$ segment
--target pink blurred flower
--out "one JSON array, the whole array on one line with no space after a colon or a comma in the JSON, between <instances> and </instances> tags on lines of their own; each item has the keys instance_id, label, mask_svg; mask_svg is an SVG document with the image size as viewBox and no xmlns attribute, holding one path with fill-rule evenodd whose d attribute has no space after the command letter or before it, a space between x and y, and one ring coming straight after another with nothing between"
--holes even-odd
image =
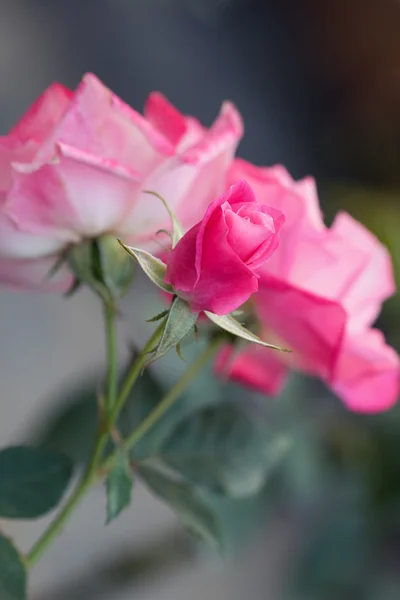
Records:
<instances>
[{"instance_id":1,"label":"pink blurred flower","mask_svg":"<svg viewBox=\"0 0 400 600\"><path fill-rule=\"evenodd\" d=\"M200 219L211 200L223 190L224 180L242 132L242 119L232 104L225 102L217 119L210 129L205 129L195 118L183 116L159 93L149 95L143 117L120 100L93 75L87 74L75 92L55 83L43 93L6 137L0 138L0 280L28 287L41 287L44 283L43 277L57 256L70 244L76 244L85 238L112 232L131 245L152 248L156 231L169 226L168 216L160 201L144 193L146 189L162 193L187 228ZM58 281L52 280L51 284L66 286L70 277L61 272Z\"/></svg>"},{"instance_id":2,"label":"pink blurred flower","mask_svg":"<svg viewBox=\"0 0 400 600\"><path fill-rule=\"evenodd\" d=\"M369 231L347 214L339 213L330 229L324 226L320 212L314 183L310 178L294 183L282 167L257 168L243 161L235 161L229 178L247 177L259 200L283 211L287 220L281 232L279 251L261 269L258 292L251 299L259 326L259 334L268 341L293 349L291 354L279 353L257 346L249 346L237 353L226 346L219 356L216 365L217 371L226 373L235 380L267 394L277 394L282 388L289 369L295 369L322 378L352 411L375 412L389 408L397 401L400 389L400 360L395 350L385 344L383 335L371 326L379 313L383 301L395 292L391 259L386 249Z\"/></svg>"},{"instance_id":3,"label":"pink blurred flower","mask_svg":"<svg viewBox=\"0 0 400 600\"><path fill-rule=\"evenodd\" d=\"M211 203L202 221L187 232L174 249L168 259L165 281L173 286L176 293L188 301L192 310L198 312L206 310L221 315L229 313L248 300L251 294L258 289L258 273L265 262L278 247L279 231L284 221L284 215L278 210L270 208L257 201L249 185L244 181L239 181L224 194Z\"/></svg>"}]
</instances>

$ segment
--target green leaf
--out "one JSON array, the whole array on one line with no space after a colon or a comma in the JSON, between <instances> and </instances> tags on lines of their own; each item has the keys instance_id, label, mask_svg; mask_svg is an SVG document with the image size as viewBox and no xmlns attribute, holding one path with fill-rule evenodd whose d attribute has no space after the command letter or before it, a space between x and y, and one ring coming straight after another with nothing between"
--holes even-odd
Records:
<instances>
[{"instance_id":1,"label":"green leaf","mask_svg":"<svg viewBox=\"0 0 400 600\"><path fill-rule=\"evenodd\" d=\"M97 397L100 378L90 374L70 387L62 390L60 395L53 399L53 402L49 403L52 407L52 411L49 415L42 417L39 430L32 438L33 445L38 446L44 449L63 453L75 463L84 463L88 459L95 440L98 420L97 411Z\"/></svg>"},{"instance_id":2,"label":"green leaf","mask_svg":"<svg viewBox=\"0 0 400 600\"><path fill-rule=\"evenodd\" d=\"M97 396L101 375L95 376L91 374L73 386L64 390L51 404L55 408L41 423L40 430L32 437L33 444L45 449L65 453L73 462L81 464L88 460L96 435L98 419L97 412ZM146 369L136 383L122 411L118 424L118 430L124 437L131 433L157 404L164 394L164 390L150 369ZM137 445L134 451L146 456L154 448L152 430ZM124 372L119 376L120 381L124 378Z\"/></svg>"},{"instance_id":3,"label":"green leaf","mask_svg":"<svg viewBox=\"0 0 400 600\"><path fill-rule=\"evenodd\" d=\"M183 237L184 233L183 229L180 223L175 214L169 206L166 200L158 193L153 191L146 190L143 192L152 195L158 198L164 205L171 219L172 225L172 247L174 248L181 238Z\"/></svg>"},{"instance_id":4,"label":"green leaf","mask_svg":"<svg viewBox=\"0 0 400 600\"><path fill-rule=\"evenodd\" d=\"M188 303L179 297L175 297L173 301L167 319L166 317L165 327L159 343L150 360L152 362L166 354L171 348L176 347L183 338L193 329L198 317L198 313L193 313L190 309Z\"/></svg>"},{"instance_id":5,"label":"green leaf","mask_svg":"<svg viewBox=\"0 0 400 600\"><path fill-rule=\"evenodd\" d=\"M333 514L329 514L322 523L316 522L314 529L306 541L306 547L301 549L301 559L296 565L294 577L290 579L297 596L309 600L318 600L322 598L343 598L351 590L355 590L368 572L368 557L371 540L368 536L367 525L362 505L352 506L347 505L335 507Z\"/></svg>"},{"instance_id":6,"label":"green leaf","mask_svg":"<svg viewBox=\"0 0 400 600\"><path fill-rule=\"evenodd\" d=\"M218 494L202 489L201 496L213 512L215 518L218 524L219 546L219 552L224 555L232 556L242 549L257 527L259 527L272 508L271 496L273 496L273 490L269 481L257 494L240 498L235 498L225 495Z\"/></svg>"},{"instance_id":7,"label":"green leaf","mask_svg":"<svg viewBox=\"0 0 400 600\"><path fill-rule=\"evenodd\" d=\"M212 509L202 497L196 487L184 482L175 480L160 470L146 466L141 466L139 472L142 478L151 490L158 496L167 502L177 513L183 525L194 535L205 541L211 545L218 548L220 544L220 538L218 524L216 517Z\"/></svg>"},{"instance_id":8,"label":"green leaf","mask_svg":"<svg viewBox=\"0 0 400 600\"><path fill-rule=\"evenodd\" d=\"M259 419L251 418L241 405L224 404L203 410L189 417L179 425L160 450L159 457L170 467L174 469L190 481L201 485L210 490L227 494L238 498L253 495L262 488L276 464L280 462L289 450L291 442L288 436L279 432L272 433Z\"/></svg>"},{"instance_id":9,"label":"green leaf","mask_svg":"<svg viewBox=\"0 0 400 600\"><path fill-rule=\"evenodd\" d=\"M109 523L117 517L125 508L130 505L133 485L133 479L129 461L129 458L122 451L118 453L115 465L108 477L106 482L107 496L107 523Z\"/></svg>"},{"instance_id":10,"label":"green leaf","mask_svg":"<svg viewBox=\"0 0 400 600\"><path fill-rule=\"evenodd\" d=\"M134 447L131 451L132 460L136 462L158 455L162 450L164 442L169 438L176 427L192 413L204 407L217 403L227 394L231 394L233 386L229 386L225 383L214 378L211 365L206 366L201 377L195 380L187 391L180 396L163 416L153 426ZM124 410L120 422L119 429L126 435L140 424L158 404L166 392L155 379L145 379L146 374L151 372L147 369L137 383L133 391L132 398ZM190 351L195 348L186 348L186 353L190 355L189 360L196 355ZM198 346L203 347L205 341L200 341ZM196 351L202 351L196 347Z\"/></svg>"},{"instance_id":11,"label":"green leaf","mask_svg":"<svg viewBox=\"0 0 400 600\"><path fill-rule=\"evenodd\" d=\"M18 552L8 538L0 533L0 596L1 600L25 600L27 596L27 574L22 560Z\"/></svg>"},{"instance_id":12,"label":"green leaf","mask_svg":"<svg viewBox=\"0 0 400 600\"><path fill-rule=\"evenodd\" d=\"M160 260L147 251L125 245L118 239L119 244L132 256L136 259L142 269L152 282L161 289L169 293L173 293L173 289L171 285L164 282L166 270L166 265Z\"/></svg>"},{"instance_id":13,"label":"green leaf","mask_svg":"<svg viewBox=\"0 0 400 600\"><path fill-rule=\"evenodd\" d=\"M0 516L8 518L28 519L42 516L58 505L69 483L72 473L72 466L70 460L63 455L41 449L25 446L14 446L0 451Z\"/></svg>"},{"instance_id":14,"label":"green leaf","mask_svg":"<svg viewBox=\"0 0 400 600\"><path fill-rule=\"evenodd\" d=\"M257 336L244 327L230 315L218 316L205 310L207 316L214 324L230 333L247 341L250 342L256 343L268 348L284 352L291 352L291 351L263 341Z\"/></svg>"}]
</instances>

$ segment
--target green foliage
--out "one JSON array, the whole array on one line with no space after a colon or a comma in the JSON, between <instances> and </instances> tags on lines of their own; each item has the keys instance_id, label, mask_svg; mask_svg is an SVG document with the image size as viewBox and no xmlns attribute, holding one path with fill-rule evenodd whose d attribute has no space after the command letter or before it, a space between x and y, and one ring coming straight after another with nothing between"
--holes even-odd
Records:
<instances>
[{"instance_id":1,"label":"green foliage","mask_svg":"<svg viewBox=\"0 0 400 600\"><path fill-rule=\"evenodd\" d=\"M143 465L139 470L140 475L150 489L158 496L165 500L171 507L175 509L182 523L193 535L207 541L211 545L218 547L220 538L217 519L215 514L212 509L202 497L198 489L194 486L186 482L180 481L161 471L148 466Z\"/></svg>"},{"instance_id":2,"label":"green foliage","mask_svg":"<svg viewBox=\"0 0 400 600\"><path fill-rule=\"evenodd\" d=\"M159 455L163 462L178 472L188 480L203 486L212 491L223 493L239 498L256 494L263 486L275 463L280 460L288 449L290 444L288 437L278 433L272 434L265 423L250 417L242 404L224 404L194 413L178 426L160 450Z\"/></svg>"},{"instance_id":3,"label":"green foliage","mask_svg":"<svg viewBox=\"0 0 400 600\"><path fill-rule=\"evenodd\" d=\"M367 557L368 545L363 511L355 508L351 511L343 511L337 506L322 523L314 518L314 529L313 534L302 554L297 568L297 572L293 582L298 596L305 599L315 600L357 597L357 590L362 582L368 567Z\"/></svg>"},{"instance_id":4,"label":"green foliage","mask_svg":"<svg viewBox=\"0 0 400 600\"><path fill-rule=\"evenodd\" d=\"M126 508L130 505L133 485L133 479L129 458L122 450L118 453L116 462L111 472L108 476L106 483L107 497L107 524L113 520Z\"/></svg>"},{"instance_id":5,"label":"green foliage","mask_svg":"<svg viewBox=\"0 0 400 600\"><path fill-rule=\"evenodd\" d=\"M381 415L358 415L346 411L337 400L313 385L312 396L317 400L313 403L298 398L291 403L291 411L294 416L300 412L308 426L299 425L299 431L303 432L302 439L295 438L293 448L284 464L280 479L284 484L278 494L281 499L290 498L292 507L298 514L300 501L308 517L303 524L302 532L287 583L290 588L289 599L314 600L370 600L399 597L400 579L398 572L398 559L400 532L400 497L399 406Z\"/></svg>"},{"instance_id":6,"label":"green foliage","mask_svg":"<svg viewBox=\"0 0 400 600\"><path fill-rule=\"evenodd\" d=\"M34 442L43 448L61 452L68 456L74 463L82 463L87 461L94 442L97 428L97 399L100 376L90 376L74 387L65 390L54 404L56 408L48 417L34 437ZM135 385L121 414L117 428L121 435L126 436L145 418L158 402L163 394L163 389L150 370L146 369ZM149 436L145 436L138 445L138 449L144 447L144 454L149 455L145 448ZM125 376L123 371L120 380Z\"/></svg>"},{"instance_id":7,"label":"green foliage","mask_svg":"<svg viewBox=\"0 0 400 600\"><path fill-rule=\"evenodd\" d=\"M237 387L215 380L212 376L210 364L202 377L185 392L131 450L130 459L145 479L149 468L148 485L178 512L191 529L224 552L230 552L255 521L255 516L266 502L266 488L274 468L284 457L290 446L289 438L280 429L273 433L258 413L247 410L242 391ZM64 406L51 418L39 437L44 447L61 450L78 461L86 460L95 433L97 379L85 383L81 390L75 389L64 395L64 402L74 400L69 408ZM124 438L137 428L159 403L166 391L148 368L137 382L122 412L118 425L119 435ZM108 478L108 519L115 517L129 502L129 480L127 476L127 463L119 462ZM194 518L199 508L199 524ZM190 355L191 347L185 350ZM110 443L108 451L114 449Z\"/></svg>"},{"instance_id":8,"label":"green foliage","mask_svg":"<svg viewBox=\"0 0 400 600\"><path fill-rule=\"evenodd\" d=\"M0 533L0 596L1 600L25 600L27 596L27 577L25 568L22 560L18 552L13 545L10 540Z\"/></svg>"},{"instance_id":9,"label":"green foliage","mask_svg":"<svg viewBox=\"0 0 400 600\"><path fill-rule=\"evenodd\" d=\"M219 543L219 552L224 555L234 555L239 551L243 549L254 532L255 528L260 526L270 511L272 504L271 500L273 496L274 487L272 480L268 479L261 490L257 493L243 497L234 497L214 493L202 488L202 496L212 510L218 523Z\"/></svg>"},{"instance_id":10,"label":"green foliage","mask_svg":"<svg viewBox=\"0 0 400 600\"><path fill-rule=\"evenodd\" d=\"M217 404L233 393L231 388L219 382L213 377L210 364L203 372L203 376L193 383L173 404L169 409L135 445L131 451L131 455L134 462L139 462L158 455L162 450L164 444L178 425L185 419L206 407ZM150 371L148 368L139 382L138 390L142 389L143 379L147 381L146 388L148 392L136 394L136 385L130 400L127 404L121 416L120 430L127 434L135 429L150 413L158 404L165 393L165 389L154 377L150 377ZM187 347L185 354L189 354L191 349Z\"/></svg>"},{"instance_id":11,"label":"green foliage","mask_svg":"<svg viewBox=\"0 0 400 600\"><path fill-rule=\"evenodd\" d=\"M63 453L75 463L80 464L87 460L94 443L97 427L97 399L99 379L88 375L85 379L62 391L60 395L53 399L51 413L43 418L40 424L39 429L33 436L33 443L44 449Z\"/></svg>"},{"instance_id":12,"label":"green foliage","mask_svg":"<svg viewBox=\"0 0 400 600\"><path fill-rule=\"evenodd\" d=\"M58 505L69 483L72 473L72 465L69 459L61 454L26 446L16 446L0 450L0 516L8 518L27 519L39 517L45 514Z\"/></svg>"},{"instance_id":13,"label":"green foliage","mask_svg":"<svg viewBox=\"0 0 400 600\"><path fill-rule=\"evenodd\" d=\"M143 465L138 472L146 484L157 496L170 505L172 509L176 511L183 525L202 542L224 555L234 555L244 544L255 528L266 515L270 507L271 489L268 483L257 493L241 498L237 498L212 492L205 487L193 484L186 480L178 479L177 476L167 471L153 468Z\"/></svg>"}]
</instances>

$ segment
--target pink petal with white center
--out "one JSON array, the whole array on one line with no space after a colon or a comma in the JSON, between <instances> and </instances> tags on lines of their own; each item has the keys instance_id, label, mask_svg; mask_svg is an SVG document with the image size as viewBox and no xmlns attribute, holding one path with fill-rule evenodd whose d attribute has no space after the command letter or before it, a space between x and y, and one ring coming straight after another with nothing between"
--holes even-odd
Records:
<instances>
[{"instance_id":1,"label":"pink petal with white center","mask_svg":"<svg viewBox=\"0 0 400 600\"><path fill-rule=\"evenodd\" d=\"M32 233L54 237L65 242L76 242L83 237L95 236L106 232L119 231L119 226L135 199L139 184L137 174L110 160L100 158L60 143L59 148L58 161L51 164L46 164L32 173L23 173L23 166L19 166L20 172L15 172L13 185L8 197L7 206L8 212L20 229Z\"/></svg>"},{"instance_id":2,"label":"pink petal with white center","mask_svg":"<svg viewBox=\"0 0 400 600\"><path fill-rule=\"evenodd\" d=\"M64 242L51 237L47 237L31 234L21 231L4 211L0 211L0 257L9 259L16 258L24 259L27 257L32 259L45 256L56 253L64 247Z\"/></svg>"},{"instance_id":3,"label":"pink petal with white center","mask_svg":"<svg viewBox=\"0 0 400 600\"><path fill-rule=\"evenodd\" d=\"M201 220L209 204L226 189L226 173L242 134L242 124L240 115L232 104L225 103L218 118L210 130L205 132L201 141L178 156L167 161L149 177L143 185L144 189L154 191L162 195L177 215L186 230L190 229L195 223ZM134 231L134 235L140 234L144 244L149 243L158 229L170 229L169 217L159 200L146 194L141 194L125 224L126 232Z\"/></svg>"},{"instance_id":4,"label":"pink petal with white center","mask_svg":"<svg viewBox=\"0 0 400 600\"><path fill-rule=\"evenodd\" d=\"M73 277L70 271L65 267L61 267L55 274L49 275L57 260L56 255L39 259L14 259L0 258L0 281L5 284L14 289L23 291L27 290L40 291L51 291L61 293L69 290L73 282Z\"/></svg>"},{"instance_id":5,"label":"pink petal with white center","mask_svg":"<svg viewBox=\"0 0 400 600\"><path fill-rule=\"evenodd\" d=\"M92 74L86 74L73 97L69 109L37 155L37 160L46 162L51 159L56 143L61 143L107 160L117 162L123 167L134 170L145 176L158 166L167 157L173 155L174 147L152 124L117 97Z\"/></svg>"}]
</instances>

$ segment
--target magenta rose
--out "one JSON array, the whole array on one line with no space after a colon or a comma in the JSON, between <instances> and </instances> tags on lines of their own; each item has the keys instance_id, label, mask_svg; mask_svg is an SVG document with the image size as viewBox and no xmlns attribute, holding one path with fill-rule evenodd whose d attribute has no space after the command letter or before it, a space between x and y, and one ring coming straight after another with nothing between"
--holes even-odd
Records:
<instances>
[{"instance_id":1,"label":"magenta rose","mask_svg":"<svg viewBox=\"0 0 400 600\"><path fill-rule=\"evenodd\" d=\"M279 232L284 222L284 216L280 211L269 207L257 201L251 188L245 181L239 181L224 194L211 203L202 221L188 231L173 250L168 260L165 281L172 285L177 295L186 300L194 312L209 311L219 315L228 314L245 302L258 289L259 271L278 246Z\"/></svg>"},{"instance_id":2,"label":"magenta rose","mask_svg":"<svg viewBox=\"0 0 400 600\"><path fill-rule=\"evenodd\" d=\"M397 401L400 393L400 359L395 350L386 344L382 333L371 327L380 311L383 301L395 292L391 258L385 247L364 227L347 214L339 213L330 229L324 225L320 211L314 181L308 178L300 182L294 182L282 167L258 168L238 159L233 164L230 175L232 180L244 176L251 184L260 202L267 202L285 213L285 226L281 234L279 251L264 265L259 274L259 289L252 299L252 305L259 327L258 334L268 342L292 349L292 353L273 352L260 346L249 345L238 353L228 346L220 353L217 363L217 370L237 381L272 396L280 392L291 368L321 378L344 402L352 411L375 412L387 409Z\"/></svg>"},{"instance_id":3,"label":"magenta rose","mask_svg":"<svg viewBox=\"0 0 400 600\"><path fill-rule=\"evenodd\" d=\"M135 246L156 250L158 246L154 241L157 231L169 226L168 214L160 201L144 192L151 190L163 195L188 229L200 219L210 202L223 191L227 171L242 133L242 121L232 103L225 102L217 119L209 129L204 128L195 118L184 116L159 93L150 94L142 116L119 99L92 74L86 74L75 92L55 83L43 93L7 135L0 138L0 281L22 287L39 288L51 286L65 288L69 283L69 272L63 269L50 281L46 276L62 252L71 244L78 244L83 240L109 233Z\"/></svg>"}]
</instances>

